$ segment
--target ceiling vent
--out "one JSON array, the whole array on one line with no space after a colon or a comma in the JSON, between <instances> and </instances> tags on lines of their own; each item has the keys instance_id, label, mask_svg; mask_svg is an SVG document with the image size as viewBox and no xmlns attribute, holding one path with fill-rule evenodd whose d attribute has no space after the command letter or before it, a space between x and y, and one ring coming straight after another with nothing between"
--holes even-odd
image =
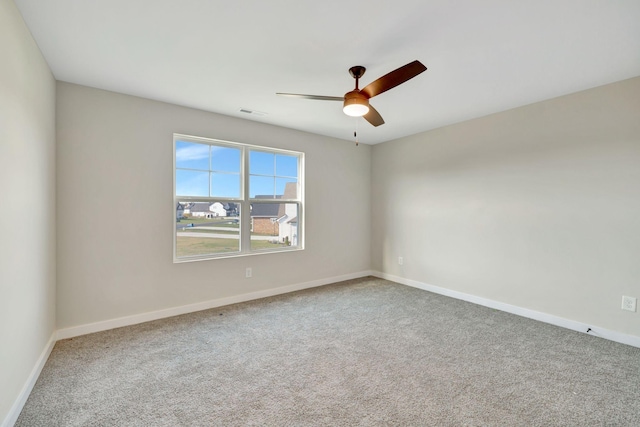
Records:
<instances>
[{"instance_id":1,"label":"ceiling vent","mask_svg":"<svg viewBox=\"0 0 640 427\"><path fill-rule=\"evenodd\" d=\"M252 115L257 116L267 116L267 113L249 109L241 108L239 111L243 113Z\"/></svg>"}]
</instances>

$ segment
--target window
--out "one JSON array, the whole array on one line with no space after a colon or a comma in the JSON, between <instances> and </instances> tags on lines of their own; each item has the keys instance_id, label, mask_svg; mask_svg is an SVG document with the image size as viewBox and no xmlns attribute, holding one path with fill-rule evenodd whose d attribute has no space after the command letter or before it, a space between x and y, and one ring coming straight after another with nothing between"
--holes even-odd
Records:
<instances>
[{"instance_id":1,"label":"window","mask_svg":"<svg viewBox=\"0 0 640 427\"><path fill-rule=\"evenodd\" d=\"M175 134L174 139L174 205L175 210L174 255L175 262L269 252L303 249L302 239L303 221L303 153Z\"/></svg>"}]
</instances>

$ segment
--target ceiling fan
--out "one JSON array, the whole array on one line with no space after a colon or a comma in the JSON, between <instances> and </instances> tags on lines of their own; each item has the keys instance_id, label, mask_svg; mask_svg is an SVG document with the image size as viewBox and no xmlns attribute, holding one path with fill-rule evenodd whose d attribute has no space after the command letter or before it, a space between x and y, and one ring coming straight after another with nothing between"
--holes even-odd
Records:
<instances>
[{"instance_id":1,"label":"ceiling fan","mask_svg":"<svg viewBox=\"0 0 640 427\"><path fill-rule=\"evenodd\" d=\"M364 75L366 68L362 66L355 66L350 68L349 72L355 79L355 89L346 93L343 97L284 93L277 93L277 95L298 98L329 101L343 101L343 109L344 113L350 116L360 117L361 116L371 124L376 127L385 123L378 111L369 104L369 99L381 94L409 80L423 72L427 69L422 63L417 60L405 65L377 79L362 89L359 89L359 79Z\"/></svg>"}]
</instances>

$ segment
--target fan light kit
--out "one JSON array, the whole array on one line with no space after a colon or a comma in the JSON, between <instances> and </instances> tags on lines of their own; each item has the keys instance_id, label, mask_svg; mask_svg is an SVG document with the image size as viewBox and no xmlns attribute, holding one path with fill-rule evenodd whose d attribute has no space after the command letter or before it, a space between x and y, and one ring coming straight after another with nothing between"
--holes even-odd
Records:
<instances>
[{"instance_id":1,"label":"fan light kit","mask_svg":"<svg viewBox=\"0 0 640 427\"><path fill-rule=\"evenodd\" d=\"M370 109L368 100L365 96L354 90L354 91L349 92L345 95L344 104L343 110L345 114L355 117L359 117L363 116L368 113Z\"/></svg>"},{"instance_id":2,"label":"fan light kit","mask_svg":"<svg viewBox=\"0 0 640 427\"><path fill-rule=\"evenodd\" d=\"M423 72L427 69L423 64L416 60L401 67L379 78L360 90L359 87L359 79L364 75L366 68L362 66L355 66L350 68L349 72L355 80L355 89L347 93L342 97L332 96L310 95L286 93L277 93L277 95L291 97L316 100L335 101L343 101L343 112L350 116L359 117L363 117L371 124L376 127L384 124L384 121L379 113L369 103L369 99L387 91L407 81Z\"/></svg>"}]
</instances>

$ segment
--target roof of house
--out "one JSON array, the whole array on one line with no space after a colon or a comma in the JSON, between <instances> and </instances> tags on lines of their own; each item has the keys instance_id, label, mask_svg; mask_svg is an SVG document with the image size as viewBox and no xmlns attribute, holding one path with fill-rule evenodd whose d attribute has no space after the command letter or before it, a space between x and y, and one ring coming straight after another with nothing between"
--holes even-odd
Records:
<instances>
[{"instance_id":1,"label":"roof of house","mask_svg":"<svg viewBox=\"0 0 640 427\"><path fill-rule=\"evenodd\" d=\"M251 203L251 217L262 217L277 218L279 210L281 203Z\"/></svg>"},{"instance_id":2,"label":"roof of house","mask_svg":"<svg viewBox=\"0 0 640 427\"><path fill-rule=\"evenodd\" d=\"M211 204L208 202L194 202L190 208L191 212L210 212L209 208Z\"/></svg>"},{"instance_id":3,"label":"roof of house","mask_svg":"<svg viewBox=\"0 0 640 427\"><path fill-rule=\"evenodd\" d=\"M284 193L281 197L284 199L297 199L297 182L288 182L285 186ZM285 204L281 204L280 209L278 213L279 218L285 215Z\"/></svg>"},{"instance_id":4,"label":"roof of house","mask_svg":"<svg viewBox=\"0 0 640 427\"><path fill-rule=\"evenodd\" d=\"M251 203L251 217L270 217L268 218L278 217L280 203ZM253 199L267 199L276 200L281 198L283 196L263 195L256 195Z\"/></svg>"}]
</instances>

